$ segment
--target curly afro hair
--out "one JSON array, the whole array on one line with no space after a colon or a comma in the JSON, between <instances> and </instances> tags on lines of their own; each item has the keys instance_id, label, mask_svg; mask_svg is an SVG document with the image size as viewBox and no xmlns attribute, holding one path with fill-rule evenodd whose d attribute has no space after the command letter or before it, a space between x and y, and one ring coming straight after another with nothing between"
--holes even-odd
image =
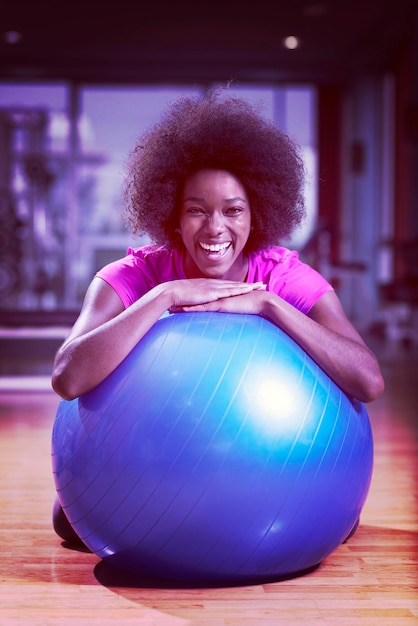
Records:
<instances>
[{"instance_id":1,"label":"curly afro hair","mask_svg":"<svg viewBox=\"0 0 418 626\"><path fill-rule=\"evenodd\" d=\"M220 96L220 91L210 91L203 97L181 97L174 101L158 123L142 136L127 158L123 195L125 206L124 216L133 235L147 234L155 244L176 248L181 242L178 232L179 201L185 180L191 173L203 168L225 169L238 178L248 194L251 208L252 228L246 250L254 250L280 244L289 237L305 216L303 188L305 170L300 148L272 122L268 121L250 103L238 98Z\"/></svg>"}]
</instances>

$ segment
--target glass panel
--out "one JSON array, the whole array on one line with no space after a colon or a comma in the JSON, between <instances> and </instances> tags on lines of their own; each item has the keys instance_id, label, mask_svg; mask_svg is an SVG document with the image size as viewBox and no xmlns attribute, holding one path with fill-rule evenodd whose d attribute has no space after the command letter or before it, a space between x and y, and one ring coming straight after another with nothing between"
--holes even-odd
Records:
<instances>
[{"instance_id":1,"label":"glass panel","mask_svg":"<svg viewBox=\"0 0 418 626\"><path fill-rule=\"evenodd\" d=\"M305 192L305 200L307 212L307 218L300 228L294 235L290 244L297 249L302 249L315 229L318 208L317 203L318 186L317 181L317 158L316 135L316 107L315 90L311 87L286 88L286 130L302 147L306 171Z\"/></svg>"},{"instance_id":2,"label":"glass panel","mask_svg":"<svg viewBox=\"0 0 418 626\"><path fill-rule=\"evenodd\" d=\"M67 163L66 158L68 130L68 119L66 115L67 87L63 85L32 85L0 84L0 230L2 239L0 249L0 308L41 309L55 308L64 297L63 276L63 257L61 251L64 235L62 217L66 210L65 193L67 182Z\"/></svg>"}]
</instances>

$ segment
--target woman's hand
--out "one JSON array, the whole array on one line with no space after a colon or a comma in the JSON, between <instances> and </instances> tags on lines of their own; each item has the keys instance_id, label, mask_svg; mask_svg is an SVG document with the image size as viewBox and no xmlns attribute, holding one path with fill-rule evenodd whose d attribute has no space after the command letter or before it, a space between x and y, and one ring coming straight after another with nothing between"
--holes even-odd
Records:
<instances>
[{"instance_id":1,"label":"woman's hand","mask_svg":"<svg viewBox=\"0 0 418 626\"><path fill-rule=\"evenodd\" d=\"M209 293L207 289L203 291L203 297L206 301L193 304L187 304L170 307L170 312L191 312L195 311L202 312L210 311L213 312L236 313L246 314L263 315L264 303L266 299L265 285L262 283L252 283L254 284L241 283L252 289L241 290L238 286L233 288L237 293L227 293L228 290L217 290ZM208 300L209 295L216 295L215 299Z\"/></svg>"},{"instance_id":2,"label":"woman's hand","mask_svg":"<svg viewBox=\"0 0 418 626\"><path fill-rule=\"evenodd\" d=\"M216 279L199 278L193 279L176 280L165 284L171 293L172 304L169 310L173 312L180 311L220 311L243 312L236 309L237 304L235 300L251 294L256 291L265 290L265 286L262 282L254 283L248 283Z\"/></svg>"}]
</instances>

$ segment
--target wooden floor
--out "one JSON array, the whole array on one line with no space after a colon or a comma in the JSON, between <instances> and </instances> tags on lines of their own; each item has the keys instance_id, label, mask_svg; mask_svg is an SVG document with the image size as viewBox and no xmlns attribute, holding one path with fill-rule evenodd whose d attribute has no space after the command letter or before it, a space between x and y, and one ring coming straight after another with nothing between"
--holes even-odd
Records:
<instances>
[{"instance_id":1,"label":"wooden floor","mask_svg":"<svg viewBox=\"0 0 418 626\"><path fill-rule=\"evenodd\" d=\"M0 625L84 625L129 624L153 626L220 625L258 626L262 625L349 626L410 626L418 623L418 514L417 496L418 442L418 353L417 349L407 350L383 341L378 349L388 388L383 397L368 407L375 440L375 466L371 488L358 531L350 541L339 548L315 571L303 577L271 584L225 588L186 589L174 586L157 586L145 581L141 586L133 586L126 580L108 578L96 555L65 549L51 527L51 508L54 498L50 459L50 435L58 401L51 391L21 389L17 386L0 391L0 550Z\"/></svg>"}]
</instances>

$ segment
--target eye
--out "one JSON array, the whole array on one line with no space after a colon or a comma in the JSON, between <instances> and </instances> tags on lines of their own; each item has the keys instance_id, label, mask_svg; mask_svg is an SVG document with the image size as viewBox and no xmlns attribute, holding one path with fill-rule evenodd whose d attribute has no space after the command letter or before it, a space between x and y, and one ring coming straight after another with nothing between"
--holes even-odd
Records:
<instances>
[{"instance_id":1,"label":"eye","mask_svg":"<svg viewBox=\"0 0 418 626\"><path fill-rule=\"evenodd\" d=\"M232 206L234 207L229 207L225 210L225 214L231 216L240 215L243 211L244 210L242 207L236 206Z\"/></svg>"},{"instance_id":2,"label":"eye","mask_svg":"<svg viewBox=\"0 0 418 626\"><path fill-rule=\"evenodd\" d=\"M202 208L198 207L188 207L184 209L185 213L192 215L202 215L204 212Z\"/></svg>"}]
</instances>

